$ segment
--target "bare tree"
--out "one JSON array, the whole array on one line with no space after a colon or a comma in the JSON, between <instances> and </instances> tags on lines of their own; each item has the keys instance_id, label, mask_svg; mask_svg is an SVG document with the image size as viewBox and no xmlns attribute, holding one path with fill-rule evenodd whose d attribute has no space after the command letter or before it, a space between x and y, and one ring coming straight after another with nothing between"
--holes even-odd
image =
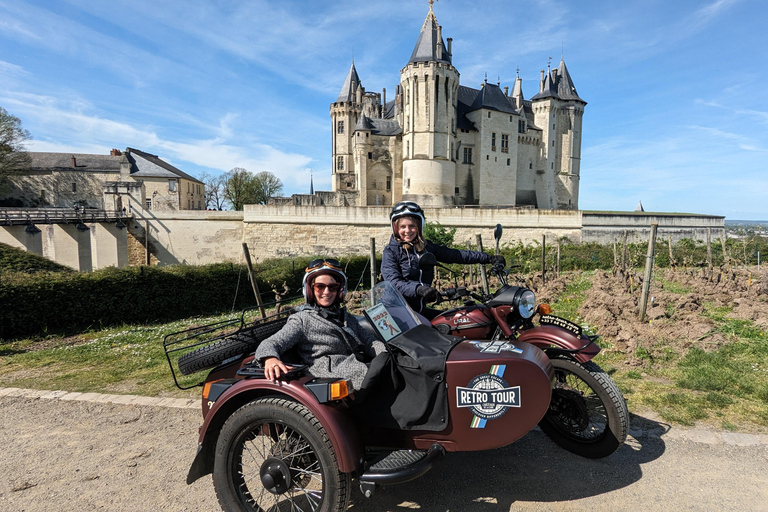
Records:
<instances>
[{"instance_id":1,"label":"bare tree","mask_svg":"<svg viewBox=\"0 0 768 512\"><path fill-rule=\"evenodd\" d=\"M282 194L283 186L281 180L272 173L268 171L263 171L255 174L255 199L256 204L267 204L270 198L276 197Z\"/></svg>"},{"instance_id":2,"label":"bare tree","mask_svg":"<svg viewBox=\"0 0 768 512\"><path fill-rule=\"evenodd\" d=\"M18 174L19 170L28 165L30 161L30 156L26 153L23 143L32 137L28 131L22 128L20 119L8 113L4 108L0 107L0 191L10 176Z\"/></svg>"},{"instance_id":3,"label":"bare tree","mask_svg":"<svg viewBox=\"0 0 768 512\"><path fill-rule=\"evenodd\" d=\"M226 178L225 174L214 176L205 172L200 175L199 179L205 184L205 195L206 209L222 210L224 208L225 200L224 193Z\"/></svg>"}]
</instances>

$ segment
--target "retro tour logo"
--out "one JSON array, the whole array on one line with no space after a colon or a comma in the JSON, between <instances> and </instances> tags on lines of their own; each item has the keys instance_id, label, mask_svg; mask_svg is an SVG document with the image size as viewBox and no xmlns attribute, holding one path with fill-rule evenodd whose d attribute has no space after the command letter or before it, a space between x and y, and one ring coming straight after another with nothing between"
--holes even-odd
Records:
<instances>
[{"instance_id":1,"label":"retro tour logo","mask_svg":"<svg viewBox=\"0 0 768 512\"><path fill-rule=\"evenodd\" d=\"M484 428L487 421L499 418L505 414L509 407L521 407L520 386L510 387L502 377L507 365L492 365L490 373L478 375L471 380L466 388L457 386L457 407L468 407L474 415L470 428Z\"/></svg>"}]
</instances>

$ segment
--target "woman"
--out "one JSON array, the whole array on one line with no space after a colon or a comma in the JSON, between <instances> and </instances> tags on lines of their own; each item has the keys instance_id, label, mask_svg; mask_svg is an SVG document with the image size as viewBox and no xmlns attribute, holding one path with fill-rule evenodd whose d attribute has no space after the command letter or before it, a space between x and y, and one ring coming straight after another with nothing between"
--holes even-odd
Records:
<instances>
[{"instance_id":1,"label":"woman","mask_svg":"<svg viewBox=\"0 0 768 512\"><path fill-rule=\"evenodd\" d=\"M305 271L302 286L306 304L298 307L297 312L289 316L285 326L277 333L261 342L255 353L255 358L265 370L265 378L275 380L289 371L290 366L281 360L282 355L290 349L294 349L299 362L308 366L309 373L316 377L336 377L350 379L355 389L359 389L368 369L367 363L380 353L387 351L385 346L370 333L362 328L355 318L346 311L342 304L345 294L347 281L339 262L333 259L321 259L312 261Z\"/></svg>"},{"instance_id":2,"label":"woman","mask_svg":"<svg viewBox=\"0 0 768 512\"><path fill-rule=\"evenodd\" d=\"M439 292L431 286L435 270L431 267L421 270L418 264L420 257L426 252L433 253L437 260L444 263L480 264L497 263L506 264L503 256L491 256L480 251L460 250L436 244L424 239L425 216L421 207L414 202L404 201L395 205L390 214L393 232L389 244L383 249L382 264L382 274L385 280L390 281L401 293L413 309L430 319L437 315L438 311L427 307L426 303L437 301Z\"/></svg>"}]
</instances>

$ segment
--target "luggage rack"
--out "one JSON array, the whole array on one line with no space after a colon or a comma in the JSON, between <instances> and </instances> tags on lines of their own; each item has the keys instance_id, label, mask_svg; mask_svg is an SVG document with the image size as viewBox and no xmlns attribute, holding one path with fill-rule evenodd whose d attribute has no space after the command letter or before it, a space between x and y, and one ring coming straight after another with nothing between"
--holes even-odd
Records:
<instances>
[{"instance_id":1,"label":"luggage rack","mask_svg":"<svg viewBox=\"0 0 768 512\"><path fill-rule=\"evenodd\" d=\"M186 375L179 369L178 362L180 357L214 343L233 337L245 334L255 339L259 342L280 330L295 309L291 307L265 317L247 321L246 317L260 307L254 306L242 310L239 318L230 319L193 327L165 335L163 339L163 347L176 387L182 390L204 385L205 376L198 375L202 370ZM227 364L242 357L234 357L221 362L220 364ZM276 303L266 303L264 307L276 306ZM288 299L279 302L283 304L294 299Z\"/></svg>"}]
</instances>

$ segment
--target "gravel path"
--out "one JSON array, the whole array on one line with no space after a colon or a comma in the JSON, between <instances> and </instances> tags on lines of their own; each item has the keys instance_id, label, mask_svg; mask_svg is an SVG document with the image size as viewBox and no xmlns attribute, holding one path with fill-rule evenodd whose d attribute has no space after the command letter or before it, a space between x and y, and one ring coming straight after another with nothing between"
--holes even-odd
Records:
<instances>
[{"instance_id":1,"label":"gravel path","mask_svg":"<svg viewBox=\"0 0 768 512\"><path fill-rule=\"evenodd\" d=\"M585 460L559 449L537 429L507 448L485 452L451 454L422 478L403 485L381 489L368 501L355 490L350 510L361 512L418 509L425 511L488 511L517 510L530 511L625 510L768 511L768 435L738 434L700 429L672 428L660 422L635 416L627 444L607 459ZM25 390L0 387L0 428L6 441L0 460L0 510L14 512L93 510L122 511L212 511L219 510L210 478L204 478L187 487L184 479L195 452L200 413L196 401Z\"/></svg>"}]
</instances>

